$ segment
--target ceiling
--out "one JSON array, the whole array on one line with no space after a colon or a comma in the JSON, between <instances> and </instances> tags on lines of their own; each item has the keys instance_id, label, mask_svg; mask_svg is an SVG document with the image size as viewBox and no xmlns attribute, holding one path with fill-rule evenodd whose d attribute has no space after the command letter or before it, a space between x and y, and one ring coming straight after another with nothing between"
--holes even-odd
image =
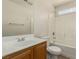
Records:
<instances>
[{"instance_id":1,"label":"ceiling","mask_svg":"<svg viewBox=\"0 0 79 59\"><path fill-rule=\"evenodd\" d=\"M74 0L27 0L30 2L34 4L38 4L43 5L41 3L45 4L45 3L54 5L55 6L56 6L66 3L73 1L76 1ZM24 4L27 3L23 0L11 0L9 1L13 1L20 4Z\"/></svg>"},{"instance_id":2,"label":"ceiling","mask_svg":"<svg viewBox=\"0 0 79 59\"><path fill-rule=\"evenodd\" d=\"M53 0L53 5L56 6L66 3L73 1L76 1L74 0Z\"/></svg>"},{"instance_id":3,"label":"ceiling","mask_svg":"<svg viewBox=\"0 0 79 59\"><path fill-rule=\"evenodd\" d=\"M47 1L49 2L50 1L51 4L51 1L53 5L56 6L66 3L71 1L75 1L76 0L29 0L27 1L33 2L37 1L41 1L45 3ZM20 3L24 2L24 0L10 0L12 1Z\"/></svg>"}]
</instances>

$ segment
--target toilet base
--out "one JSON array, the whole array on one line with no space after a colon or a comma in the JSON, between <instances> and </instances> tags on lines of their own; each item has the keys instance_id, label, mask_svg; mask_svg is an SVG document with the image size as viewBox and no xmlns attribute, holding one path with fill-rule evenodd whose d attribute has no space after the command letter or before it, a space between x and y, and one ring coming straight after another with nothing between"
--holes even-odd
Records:
<instances>
[{"instance_id":1,"label":"toilet base","mask_svg":"<svg viewBox=\"0 0 79 59\"><path fill-rule=\"evenodd\" d=\"M54 55L54 57L53 55L51 59L58 59L58 56Z\"/></svg>"}]
</instances>

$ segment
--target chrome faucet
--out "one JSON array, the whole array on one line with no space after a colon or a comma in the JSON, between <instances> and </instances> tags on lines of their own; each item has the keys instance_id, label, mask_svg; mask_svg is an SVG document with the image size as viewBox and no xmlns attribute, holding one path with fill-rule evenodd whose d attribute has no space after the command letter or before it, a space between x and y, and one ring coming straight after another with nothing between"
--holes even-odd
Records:
<instances>
[{"instance_id":1,"label":"chrome faucet","mask_svg":"<svg viewBox=\"0 0 79 59\"><path fill-rule=\"evenodd\" d=\"M17 39L18 42L26 40L25 39L25 37L21 37L23 38L17 38L18 40Z\"/></svg>"}]
</instances>

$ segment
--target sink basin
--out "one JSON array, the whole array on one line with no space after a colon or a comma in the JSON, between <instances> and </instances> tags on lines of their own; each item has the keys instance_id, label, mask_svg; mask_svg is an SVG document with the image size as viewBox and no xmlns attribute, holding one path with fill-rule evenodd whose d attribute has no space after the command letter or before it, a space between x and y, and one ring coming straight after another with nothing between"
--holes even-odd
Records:
<instances>
[{"instance_id":1,"label":"sink basin","mask_svg":"<svg viewBox=\"0 0 79 59\"><path fill-rule=\"evenodd\" d=\"M21 41L19 42L15 40L11 42L10 41L6 43L3 43L3 48L6 47L4 48L8 48L11 47L9 48L16 47L18 48L19 47L27 46L36 42L36 40L30 39L32 40L27 40Z\"/></svg>"}]
</instances>

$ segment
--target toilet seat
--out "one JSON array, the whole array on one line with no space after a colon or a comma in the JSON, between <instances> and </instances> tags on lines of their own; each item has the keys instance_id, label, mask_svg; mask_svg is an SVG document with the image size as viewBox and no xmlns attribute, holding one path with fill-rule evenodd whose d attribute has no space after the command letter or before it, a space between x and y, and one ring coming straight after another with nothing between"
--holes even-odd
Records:
<instances>
[{"instance_id":1,"label":"toilet seat","mask_svg":"<svg viewBox=\"0 0 79 59\"><path fill-rule=\"evenodd\" d=\"M54 55L60 55L62 51L61 48L60 48L56 46L49 46L47 49L49 53L53 54Z\"/></svg>"}]
</instances>

